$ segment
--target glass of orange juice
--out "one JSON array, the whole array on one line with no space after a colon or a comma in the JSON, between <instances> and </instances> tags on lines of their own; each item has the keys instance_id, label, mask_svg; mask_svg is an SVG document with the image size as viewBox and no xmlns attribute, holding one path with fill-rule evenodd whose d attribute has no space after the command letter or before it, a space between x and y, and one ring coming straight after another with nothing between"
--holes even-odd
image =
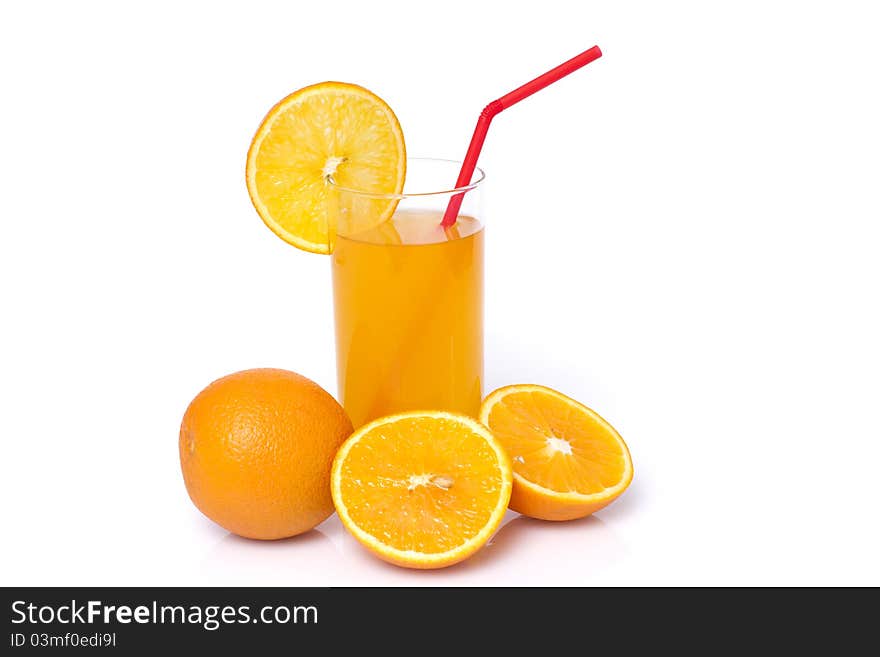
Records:
<instances>
[{"instance_id":1,"label":"glass of orange juice","mask_svg":"<svg viewBox=\"0 0 880 657\"><path fill-rule=\"evenodd\" d=\"M482 397L483 365L484 222L480 210L484 173L477 168L470 185L460 188L452 187L462 163L449 160L412 158L407 161L406 184L402 194L373 194L334 185L331 181L337 235L332 259L338 388L338 396L356 428L382 415L417 409L437 409L477 415ZM456 225L443 229L440 221L452 195L464 194Z\"/></svg>"}]
</instances>

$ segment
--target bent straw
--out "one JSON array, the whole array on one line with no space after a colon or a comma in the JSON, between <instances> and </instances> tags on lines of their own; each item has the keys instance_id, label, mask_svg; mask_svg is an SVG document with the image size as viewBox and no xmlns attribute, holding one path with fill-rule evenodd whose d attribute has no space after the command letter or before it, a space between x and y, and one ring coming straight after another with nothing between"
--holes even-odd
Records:
<instances>
[{"instance_id":1,"label":"bent straw","mask_svg":"<svg viewBox=\"0 0 880 657\"><path fill-rule=\"evenodd\" d=\"M491 122L498 113L597 59L603 54L597 45L589 49L490 103L482 111L478 120L459 175L456 184L456 189L469 185ZM451 196L441 224L445 228L449 228L456 222L465 192Z\"/></svg>"}]
</instances>

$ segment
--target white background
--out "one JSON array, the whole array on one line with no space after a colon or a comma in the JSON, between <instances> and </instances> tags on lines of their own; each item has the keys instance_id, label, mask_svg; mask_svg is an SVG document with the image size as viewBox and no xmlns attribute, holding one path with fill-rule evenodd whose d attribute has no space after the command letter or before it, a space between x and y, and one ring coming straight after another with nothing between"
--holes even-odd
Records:
<instances>
[{"instance_id":1,"label":"white background","mask_svg":"<svg viewBox=\"0 0 880 657\"><path fill-rule=\"evenodd\" d=\"M2 547L0 579L4 585L661 584L880 584L877 471L880 466L880 294L880 98L880 45L869 2L574 2L486 3L445 1L428 10L413 2L286 2L238 3L7 2L0 11L0 186L2 305L0 355ZM271 544L232 537L201 516L185 494L176 453L179 422L188 402L206 383L229 372L262 365L293 369L335 391L329 261L286 246L265 228L250 205L243 178L246 149L259 120L273 103L296 88L329 78L361 83L388 100L402 122L410 154L461 158L479 110L490 100L596 43L606 56L497 118L480 160L488 175L487 390L513 382L546 383L581 400L611 420L631 446L637 475L629 491L615 505L584 521L551 525L511 515L491 544L469 562L443 572L413 573L374 560L331 518L311 534Z\"/></svg>"}]
</instances>

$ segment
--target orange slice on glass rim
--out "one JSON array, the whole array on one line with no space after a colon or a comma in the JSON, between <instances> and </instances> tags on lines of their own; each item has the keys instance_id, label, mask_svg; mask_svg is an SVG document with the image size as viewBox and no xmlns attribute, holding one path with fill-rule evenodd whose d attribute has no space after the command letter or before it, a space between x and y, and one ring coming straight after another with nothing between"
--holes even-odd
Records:
<instances>
[{"instance_id":1,"label":"orange slice on glass rim","mask_svg":"<svg viewBox=\"0 0 880 657\"><path fill-rule=\"evenodd\" d=\"M247 157L246 180L251 200L259 215L269 228L285 241L304 250L326 254L333 250L338 217L335 210L332 185L378 195L397 195L403 190L406 167L406 151L401 127L391 108L379 97L359 85L337 82L323 82L298 90L277 103L264 118L252 141ZM365 202L354 208L346 220L349 232L367 230L387 220L394 212L397 203L386 199L379 202Z\"/></svg>"},{"instance_id":2,"label":"orange slice on glass rim","mask_svg":"<svg viewBox=\"0 0 880 657\"><path fill-rule=\"evenodd\" d=\"M615 429L594 411L557 391L539 385L512 385L495 390L483 402L480 413L480 421L490 429L508 453L512 462L514 483L510 504L511 509L531 517L548 520L568 520L584 517L607 506L623 493L633 479L633 466L628 447Z\"/></svg>"},{"instance_id":3,"label":"orange slice on glass rim","mask_svg":"<svg viewBox=\"0 0 880 657\"><path fill-rule=\"evenodd\" d=\"M506 511L512 487L512 474L509 460L499 443L484 426L467 416L437 411L416 411L380 418L360 428L342 445L334 461L331 476L331 492L341 522L363 546L382 559L401 566L425 569L449 566L471 556L484 545L496 530Z\"/></svg>"}]
</instances>

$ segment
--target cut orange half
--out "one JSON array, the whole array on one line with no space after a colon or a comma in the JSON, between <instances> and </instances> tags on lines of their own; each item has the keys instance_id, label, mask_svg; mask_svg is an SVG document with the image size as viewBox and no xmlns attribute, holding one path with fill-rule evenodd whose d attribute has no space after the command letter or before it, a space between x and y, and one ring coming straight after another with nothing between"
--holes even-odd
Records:
<instances>
[{"instance_id":1,"label":"cut orange half","mask_svg":"<svg viewBox=\"0 0 880 657\"><path fill-rule=\"evenodd\" d=\"M499 440L512 460L514 483L510 506L514 510L531 517L548 520L567 520L584 517L610 504L627 488L633 477L632 461L626 444L612 426L592 410L557 391L539 385L515 385L497 389L487 397L481 407L480 420Z\"/></svg>"},{"instance_id":2,"label":"cut orange half","mask_svg":"<svg viewBox=\"0 0 880 657\"><path fill-rule=\"evenodd\" d=\"M436 411L402 413L378 419L360 428L342 445L334 461L331 477L332 496L341 521L360 543L380 558L398 565L414 568L439 568L454 564L470 556L485 544L497 528L507 508L512 488L511 464L500 444L484 426L466 416Z\"/></svg>"},{"instance_id":3,"label":"cut orange half","mask_svg":"<svg viewBox=\"0 0 880 657\"><path fill-rule=\"evenodd\" d=\"M246 175L247 187L254 206L266 225L282 239L302 249L318 253L330 253L333 247L337 220L332 196L331 179L337 186L375 194L399 194L403 188L406 165L405 145L399 122L390 107L379 97L360 86L337 82L324 82L298 90L277 103L268 113L254 136L247 156ZM346 220L349 231L369 230L391 217L397 202L383 200L361 203Z\"/></svg>"}]
</instances>

